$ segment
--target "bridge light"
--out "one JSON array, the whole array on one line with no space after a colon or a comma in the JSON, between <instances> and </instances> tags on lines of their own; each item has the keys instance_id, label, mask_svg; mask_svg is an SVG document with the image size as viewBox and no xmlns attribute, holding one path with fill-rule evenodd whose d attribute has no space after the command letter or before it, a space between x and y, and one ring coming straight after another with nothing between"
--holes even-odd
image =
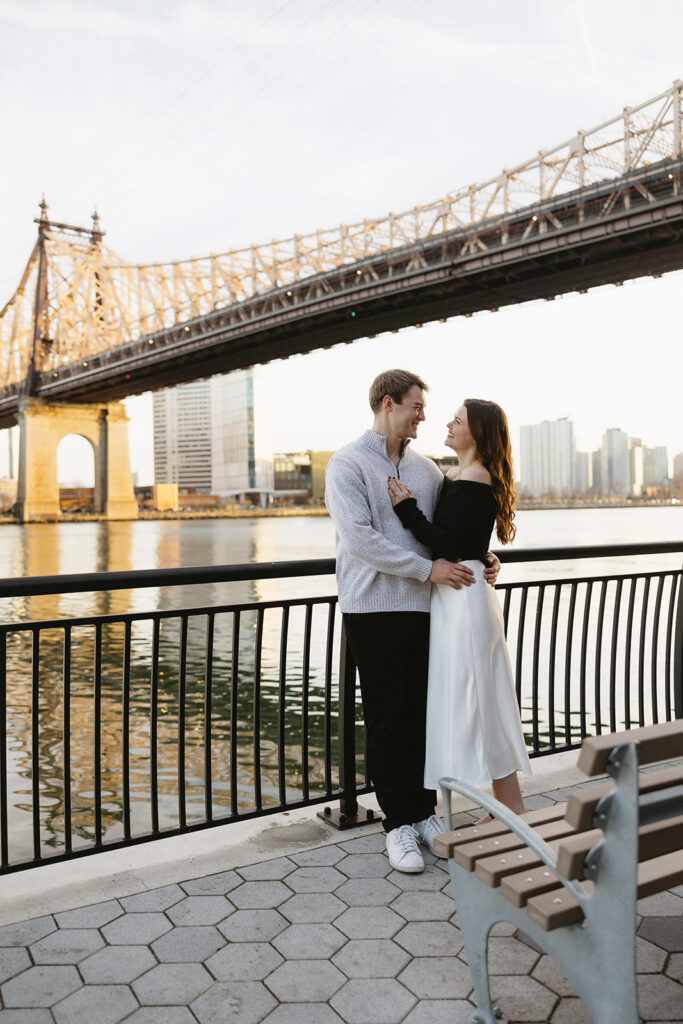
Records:
<instances>
[{"instance_id":1,"label":"bridge light","mask_svg":"<svg viewBox=\"0 0 683 1024\"><path fill-rule=\"evenodd\" d=\"M422 323L419 323L415 324L415 327L419 329L420 327L421 329L423 325Z\"/></svg>"},{"instance_id":2,"label":"bridge light","mask_svg":"<svg viewBox=\"0 0 683 1024\"><path fill-rule=\"evenodd\" d=\"M441 323L445 323L447 322L447 318L443 317L444 318L439 318L439 322Z\"/></svg>"},{"instance_id":3,"label":"bridge light","mask_svg":"<svg viewBox=\"0 0 683 1024\"><path fill-rule=\"evenodd\" d=\"M83 361L82 365L85 367L87 367L88 363L85 361Z\"/></svg>"},{"instance_id":4,"label":"bridge light","mask_svg":"<svg viewBox=\"0 0 683 1024\"><path fill-rule=\"evenodd\" d=\"M674 175L671 173L668 174L668 179L671 180L673 180Z\"/></svg>"},{"instance_id":5,"label":"bridge light","mask_svg":"<svg viewBox=\"0 0 683 1024\"><path fill-rule=\"evenodd\" d=\"M149 345L153 345L154 343L154 339L150 339L148 342Z\"/></svg>"},{"instance_id":6,"label":"bridge light","mask_svg":"<svg viewBox=\"0 0 683 1024\"><path fill-rule=\"evenodd\" d=\"M354 318L356 317L356 313L355 311L351 311L350 315L353 319Z\"/></svg>"},{"instance_id":7,"label":"bridge light","mask_svg":"<svg viewBox=\"0 0 683 1024\"><path fill-rule=\"evenodd\" d=\"M466 319L467 318L471 318L473 314L471 313L473 312L469 312L465 314Z\"/></svg>"},{"instance_id":8,"label":"bridge light","mask_svg":"<svg viewBox=\"0 0 683 1024\"><path fill-rule=\"evenodd\" d=\"M292 291L290 290L288 290L286 294L291 297L292 295Z\"/></svg>"},{"instance_id":9,"label":"bridge light","mask_svg":"<svg viewBox=\"0 0 683 1024\"><path fill-rule=\"evenodd\" d=\"M184 327L185 332L189 332L190 329L189 326L185 326L185 329Z\"/></svg>"},{"instance_id":10,"label":"bridge light","mask_svg":"<svg viewBox=\"0 0 683 1024\"><path fill-rule=\"evenodd\" d=\"M53 375L54 378L57 378L58 377L58 373L56 372L54 372Z\"/></svg>"},{"instance_id":11,"label":"bridge light","mask_svg":"<svg viewBox=\"0 0 683 1024\"><path fill-rule=\"evenodd\" d=\"M356 271L356 275L362 275L362 271L363 270L359 269Z\"/></svg>"}]
</instances>

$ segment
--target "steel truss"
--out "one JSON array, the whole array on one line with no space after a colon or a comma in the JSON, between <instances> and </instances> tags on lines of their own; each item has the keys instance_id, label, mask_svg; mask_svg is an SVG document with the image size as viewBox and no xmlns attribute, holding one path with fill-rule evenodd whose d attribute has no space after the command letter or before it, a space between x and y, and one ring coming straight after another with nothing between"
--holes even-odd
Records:
<instances>
[{"instance_id":1,"label":"steel truss","mask_svg":"<svg viewBox=\"0 0 683 1024\"><path fill-rule=\"evenodd\" d=\"M179 325L224 313L231 322L249 321L257 308L261 316L324 297L352 289L354 274L366 287L374 281L428 271L441 257L454 262L487 257L493 249L516 242L526 244L584 222L586 216L604 220L635 205L655 207L661 200L662 188L678 194L680 177L672 171L661 180L651 171L683 156L682 128L683 82L676 80L670 89L589 131L580 131L571 139L479 185L471 185L428 204L395 214L197 259L142 265L126 263L102 244L102 233L96 213L90 230L49 221L45 202L41 206L38 239L16 291L0 314L0 384L7 399L25 386L30 393L38 380L47 395L49 380L82 371L131 345L137 350L141 340L151 346Z\"/></svg>"}]
</instances>

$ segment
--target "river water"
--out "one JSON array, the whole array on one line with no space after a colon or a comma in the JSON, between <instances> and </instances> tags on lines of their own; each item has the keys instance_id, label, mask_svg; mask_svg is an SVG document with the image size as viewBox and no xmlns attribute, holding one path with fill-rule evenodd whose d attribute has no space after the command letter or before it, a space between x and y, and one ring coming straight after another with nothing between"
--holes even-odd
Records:
<instances>
[{"instance_id":1,"label":"river water","mask_svg":"<svg viewBox=\"0 0 683 1024\"><path fill-rule=\"evenodd\" d=\"M0 526L0 578L61 574L334 557L334 529L329 517L301 517L232 519L62 523ZM102 614L220 603L235 600L274 600L289 597L335 593L333 578L305 578L279 581L256 581L242 584L181 587L161 591L154 588L108 595L64 595L0 600L0 616L3 622L74 615ZM523 548L645 542L683 539L683 510L682 506L520 511L516 517L518 533L512 548ZM614 559L506 566L502 578L508 581L598 572L615 569ZM618 571L680 567L679 554L620 560Z\"/></svg>"},{"instance_id":2,"label":"river water","mask_svg":"<svg viewBox=\"0 0 683 1024\"><path fill-rule=\"evenodd\" d=\"M301 761L305 742L309 752L311 794L324 791L324 711L331 713L333 746L337 721L336 678L326 691L325 646L329 606L313 607L309 664L304 666L305 609L291 609L285 699L280 692L281 610L265 612L260 673L255 670L256 611L243 612L239 626L240 666L235 688L232 681L233 617L227 612L215 618L211 762L215 814L253 809L255 799L254 754L261 759L259 778L265 804L278 802L278 721L284 719L285 790L290 801L301 797ZM335 532L327 517L275 517L228 520L191 520L13 525L0 526L0 578L333 557ZM46 855L64 846L64 739L70 737L72 819L76 845L93 842L93 626L73 628L71 647L70 723L65 731L63 716L64 628L41 631L39 688L40 834ZM333 595L336 587L331 576L90 594L56 595L0 600L3 623L198 608ZM520 511L516 546L522 548L683 539L683 507ZM32 762L31 701L36 695L32 682L30 634L20 630L7 636L7 740L11 860L32 856ZM101 728L104 837L109 841L122 836L122 703L123 625L103 625L102 719ZM150 818L150 682L151 620L133 623L131 634L130 728L131 816L133 833L148 831ZM177 825L178 764L179 618L162 621L159 646L158 737L159 816L161 827ZM185 713L186 766L184 775L188 822L205 815L203 699L206 661L207 614L199 613L188 618ZM681 554L503 566L501 581L576 579L583 576L681 568ZM530 697L525 683L522 694L522 716L529 739ZM579 594L576 607L579 620L587 599ZM563 725L563 708L558 697L557 725ZM339 636L338 615L335 627L335 671ZM608 613L616 600L612 591L607 594ZM254 696L255 675L260 677L260 695ZM547 670L547 652L541 656L541 671Z\"/></svg>"}]
</instances>

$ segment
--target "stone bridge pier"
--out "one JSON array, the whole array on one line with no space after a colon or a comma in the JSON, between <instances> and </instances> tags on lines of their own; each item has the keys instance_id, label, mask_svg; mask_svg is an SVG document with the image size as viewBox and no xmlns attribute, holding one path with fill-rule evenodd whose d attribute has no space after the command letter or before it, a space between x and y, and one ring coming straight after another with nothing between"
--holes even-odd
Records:
<instances>
[{"instance_id":1,"label":"stone bridge pier","mask_svg":"<svg viewBox=\"0 0 683 1024\"><path fill-rule=\"evenodd\" d=\"M19 407L20 445L17 499L14 509L15 518L22 522L58 518L61 513L57 469L57 447L66 435L75 434L85 438L92 446L95 458L94 506L97 513L110 519L136 519L138 512L131 476L126 412L122 403L56 403L30 397L22 400Z\"/></svg>"}]
</instances>

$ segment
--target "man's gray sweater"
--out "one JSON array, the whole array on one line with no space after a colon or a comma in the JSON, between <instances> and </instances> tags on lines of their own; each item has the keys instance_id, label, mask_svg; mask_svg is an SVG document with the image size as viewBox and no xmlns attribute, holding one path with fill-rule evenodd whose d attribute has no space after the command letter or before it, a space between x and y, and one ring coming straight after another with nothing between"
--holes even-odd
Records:
<instances>
[{"instance_id":1,"label":"man's gray sweater","mask_svg":"<svg viewBox=\"0 0 683 1024\"><path fill-rule=\"evenodd\" d=\"M336 452L327 466L325 502L336 529L337 578L340 607L343 613L357 613L407 611L429 612L431 586L428 581L432 566L431 554L403 525L393 510L388 492L388 477L395 476L414 492L420 507L428 519L432 519L443 476L436 464L405 446L397 467L387 455L386 438L369 429L359 438Z\"/></svg>"}]
</instances>

